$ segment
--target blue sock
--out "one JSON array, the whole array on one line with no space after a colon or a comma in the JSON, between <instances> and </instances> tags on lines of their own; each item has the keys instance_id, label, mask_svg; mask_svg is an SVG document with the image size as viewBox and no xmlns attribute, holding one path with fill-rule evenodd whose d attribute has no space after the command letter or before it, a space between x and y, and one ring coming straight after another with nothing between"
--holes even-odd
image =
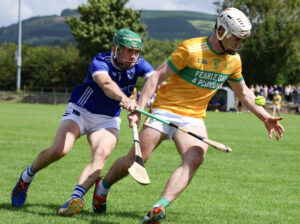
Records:
<instances>
[{"instance_id":1,"label":"blue sock","mask_svg":"<svg viewBox=\"0 0 300 224\"><path fill-rule=\"evenodd\" d=\"M86 193L86 189L83 187L79 185L76 185L75 189L74 190L72 196L71 194L71 198L74 197L78 197L82 198Z\"/></svg>"}]
</instances>

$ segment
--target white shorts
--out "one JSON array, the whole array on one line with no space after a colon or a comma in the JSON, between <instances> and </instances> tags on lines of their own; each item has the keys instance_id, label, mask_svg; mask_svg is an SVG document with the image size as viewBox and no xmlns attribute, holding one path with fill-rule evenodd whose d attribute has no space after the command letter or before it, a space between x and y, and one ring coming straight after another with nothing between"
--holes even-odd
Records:
<instances>
[{"instance_id":1,"label":"white shorts","mask_svg":"<svg viewBox=\"0 0 300 224\"><path fill-rule=\"evenodd\" d=\"M163 110L159 109L152 109L152 114L170 122L180 127L197 126L206 128L205 124L203 120L197 118L187 117L183 116ZM148 116L145 122L145 125L153 128L169 136L169 139L172 139L173 135L179 130L175 128L161 122L149 117Z\"/></svg>"},{"instance_id":2,"label":"white shorts","mask_svg":"<svg viewBox=\"0 0 300 224\"><path fill-rule=\"evenodd\" d=\"M80 107L73 103L69 103L67 109L66 107L66 112L62 117L61 121L68 120L72 120L77 123L80 129L80 135L82 135L90 133L101 129L108 128L114 128L118 130L119 132L121 121L122 120L118 117L112 117L104 115L96 114L94 114L88 111L84 108Z\"/></svg>"},{"instance_id":3,"label":"white shorts","mask_svg":"<svg viewBox=\"0 0 300 224\"><path fill-rule=\"evenodd\" d=\"M273 109L280 110L280 106L274 105L273 104Z\"/></svg>"}]
</instances>

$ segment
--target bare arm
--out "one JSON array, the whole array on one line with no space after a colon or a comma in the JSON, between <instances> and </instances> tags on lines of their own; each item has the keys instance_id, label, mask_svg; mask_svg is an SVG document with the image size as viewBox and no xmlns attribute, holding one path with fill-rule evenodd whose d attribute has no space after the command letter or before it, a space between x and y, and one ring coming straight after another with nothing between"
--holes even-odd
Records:
<instances>
[{"instance_id":1,"label":"bare arm","mask_svg":"<svg viewBox=\"0 0 300 224\"><path fill-rule=\"evenodd\" d=\"M263 107L255 105L255 96L253 92L247 87L244 81L238 82L234 82L228 81L229 83L236 95L244 105L256 115L260 120L264 122L268 117L272 117L271 116Z\"/></svg>"},{"instance_id":2,"label":"bare arm","mask_svg":"<svg viewBox=\"0 0 300 224\"><path fill-rule=\"evenodd\" d=\"M104 73L100 73L93 76L93 80L97 83L104 92L106 96L117 101L119 101L123 103L123 107L127 110L132 111L137 107L137 105L134 100L131 100L125 95L117 84L117 83L112 80L108 74Z\"/></svg>"},{"instance_id":3,"label":"bare arm","mask_svg":"<svg viewBox=\"0 0 300 224\"><path fill-rule=\"evenodd\" d=\"M155 71L147 80L142 90L140 97L138 101L139 109L144 110L144 109L152 95L154 94L158 86L165 80L173 74L174 74L174 72L165 61L161 66L158 67ZM135 123L139 124L141 118L140 114L136 113L131 113L128 117L129 122L129 126L132 127L133 123Z\"/></svg>"},{"instance_id":4,"label":"bare arm","mask_svg":"<svg viewBox=\"0 0 300 224\"><path fill-rule=\"evenodd\" d=\"M284 132L284 128L282 126L278 121L284 119L281 117L274 117L269 114L264 108L255 104L255 96L251 90L247 87L244 81L238 82L236 82L228 81L233 90L237 96L245 106L253 112L265 125L269 133L269 137L272 138L273 133L277 140L281 137L282 137L282 133Z\"/></svg>"},{"instance_id":5,"label":"bare arm","mask_svg":"<svg viewBox=\"0 0 300 224\"><path fill-rule=\"evenodd\" d=\"M138 101L139 108L143 110L147 104L147 103L151 97L155 92L158 86L165 80L173 74L174 74L174 72L165 61L161 66L158 67L155 71L147 80L142 90L141 95Z\"/></svg>"}]
</instances>

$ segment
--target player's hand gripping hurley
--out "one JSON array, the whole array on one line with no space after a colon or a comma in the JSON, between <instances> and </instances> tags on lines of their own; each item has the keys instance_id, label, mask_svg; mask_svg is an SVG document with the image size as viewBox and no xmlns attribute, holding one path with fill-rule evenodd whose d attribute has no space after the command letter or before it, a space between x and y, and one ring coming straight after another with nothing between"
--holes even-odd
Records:
<instances>
[{"instance_id":1,"label":"player's hand gripping hurley","mask_svg":"<svg viewBox=\"0 0 300 224\"><path fill-rule=\"evenodd\" d=\"M138 132L137 126L134 122L133 129L134 142L135 150L135 157L134 162L130 168L128 170L131 176L139 183L143 185L146 185L150 183L150 180L146 171L143 160L140 147Z\"/></svg>"},{"instance_id":2,"label":"player's hand gripping hurley","mask_svg":"<svg viewBox=\"0 0 300 224\"><path fill-rule=\"evenodd\" d=\"M172 123L156 116L140 109L138 109L137 112L138 112L161 122L165 124L175 128L188 134L202 141L216 149L225 152L232 152L232 149L228 146L224 144L211 140L202 136L196 134L187 130ZM120 106L122 106L122 103L120 103Z\"/></svg>"}]
</instances>

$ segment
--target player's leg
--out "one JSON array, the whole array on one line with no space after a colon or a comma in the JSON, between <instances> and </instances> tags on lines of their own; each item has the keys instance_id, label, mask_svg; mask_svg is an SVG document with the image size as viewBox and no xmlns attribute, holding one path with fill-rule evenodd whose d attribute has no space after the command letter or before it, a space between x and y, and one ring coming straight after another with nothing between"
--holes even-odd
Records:
<instances>
[{"instance_id":1,"label":"player's leg","mask_svg":"<svg viewBox=\"0 0 300 224\"><path fill-rule=\"evenodd\" d=\"M146 162L155 148L166 138L166 135L157 130L154 129L150 127L144 125L141 130L139 134L139 138L141 149L142 155L144 162ZM128 175L128 171L129 167L133 164L135 155L135 153L134 144L131 148L131 149L127 155L116 160L112 166L107 174L105 179L111 184L113 184Z\"/></svg>"},{"instance_id":2,"label":"player's leg","mask_svg":"<svg viewBox=\"0 0 300 224\"><path fill-rule=\"evenodd\" d=\"M91 146L92 159L88 165L84 169L79 178L78 183L79 184L84 187L88 190L96 181L99 178L101 170L102 170L107 159L117 144L118 138L119 133L117 129L111 128L106 129L102 129L94 132L88 135L88 140Z\"/></svg>"},{"instance_id":3,"label":"player's leg","mask_svg":"<svg viewBox=\"0 0 300 224\"><path fill-rule=\"evenodd\" d=\"M13 190L11 198L12 200L12 206L17 207L22 206L25 202L27 196L27 192L28 188L36 173L46 167L50 164L59 159L65 155L70 151L72 146L74 142L80 135L80 131L78 125L74 121L70 120L66 120L61 122L60 126L57 132L53 143L50 147L43 150L39 154L32 164L22 172L19 180Z\"/></svg>"},{"instance_id":4,"label":"player's leg","mask_svg":"<svg viewBox=\"0 0 300 224\"><path fill-rule=\"evenodd\" d=\"M174 137L174 141L182 159L182 163L180 165L175 171L170 178L162 195L163 198L167 198L171 202L176 199L179 195L186 187L192 179L198 168L202 163L208 148L207 144L185 133L177 131ZM198 134L202 136L207 137L206 128L204 127L189 127L185 128L192 132Z\"/></svg>"},{"instance_id":5,"label":"player's leg","mask_svg":"<svg viewBox=\"0 0 300 224\"><path fill-rule=\"evenodd\" d=\"M204 159L208 146L204 143L193 137L185 133L179 131L174 134L173 139L175 143L179 153L181 155L182 161L180 165L173 173L169 179L161 196L159 200L147 214L143 219L143 223L159 223L163 221L166 213L164 208L168 207L171 202L173 202L188 185L192 179L198 168L202 163ZM206 129L203 125L203 127L187 127L186 129L194 133L198 134L202 136L207 137Z\"/></svg>"},{"instance_id":6,"label":"player's leg","mask_svg":"<svg viewBox=\"0 0 300 224\"><path fill-rule=\"evenodd\" d=\"M102 213L106 211L106 198L109 190L111 186L123 178L128 175L128 168L133 164L135 155L135 150L133 145L131 149L126 156L118 158L113 164L109 170L106 176L103 180L99 179L97 182L94 194L93 204L94 212L98 213ZM145 126L144 125L139 134L139 137L142 155L144 161L145 163L153 151L166 137L166 135L155 129Z\"/></svg>"},{"instance_id":7,"label":"player's leg","mask_svg":"<svg viewBox=\"0 0 300 224\"><path fill-rule=\"evenodd\" d=\"M80 137L80 130L77 124L77 123L72 120L66 120L62 121L60 126L57 132L53 143L50 147L43 150L37 157L33 163L33 169L37 172L46 167L52 163L58 160L67 154L71 149L76 139Z\"/></svg>"},{"instance_id":8,"label":"player's leg","mask_svg":"<svg viewBox=\"0 0 300 224\"><path fill-rule=\"evenodd\" d=\"M118 130L114 128L106 128L91 132L87 137L90 144L91 148L92 159L91 160L81 173L76 186L72 194L69 199L59 210L59 214L69 216L80 212L83 207L84 202L83 197L90 188L98 179L106 161L112 151L115 147L117 143L118 139Z\"/></svg>"}]
</instances>

